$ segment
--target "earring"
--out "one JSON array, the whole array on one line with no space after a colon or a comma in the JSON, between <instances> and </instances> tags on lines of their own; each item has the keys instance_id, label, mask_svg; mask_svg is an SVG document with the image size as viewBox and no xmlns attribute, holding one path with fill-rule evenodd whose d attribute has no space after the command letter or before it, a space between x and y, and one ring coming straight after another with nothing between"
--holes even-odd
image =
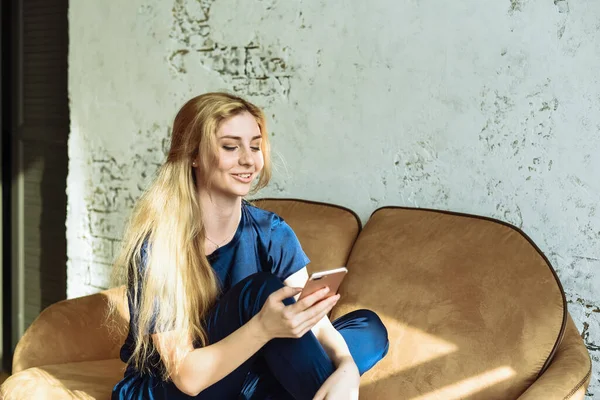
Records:
<instances>
[{"instance_id":1,"label":"earring","mask_svg":"<svg viewBox=\"0 0 600 400\"><path fill-rule=\"evenodd\" d=\"M193 167L196 167L196 163L195 160L192 164Z\"/></svg>"}]
</instances>

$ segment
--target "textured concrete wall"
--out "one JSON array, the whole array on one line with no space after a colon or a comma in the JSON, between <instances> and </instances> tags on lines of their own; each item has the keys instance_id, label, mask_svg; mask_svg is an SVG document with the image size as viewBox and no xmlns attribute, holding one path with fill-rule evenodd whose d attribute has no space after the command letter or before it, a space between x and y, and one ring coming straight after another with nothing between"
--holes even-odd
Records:
<instances>
[{"instance_id":1,"label":"textured concrete wall","mask_svg":"<svg viewBox=\"0 0 600 400\"><path fill-rule=\"evenodd\" d=\"M600 395L600 212L598 208L600 189L600 80L600 2L594 0L416 1L398 2L394 0L368 2L256 0L153 0L103 1L79 0L70 4L70 91L71 105L70 170L68 182L68 295L72 297L104 289L126 215L163 158L170 123L181 103L193 95L215 89L234 90L266 108L270 121L276 168L273 184L261 195L306 198L342 204L356 210L364 220L375 207L392 204L447 209L496 217L523 228L549 257L564 283L570 308L596 364L589 396Z\"/></svg>"}]
</instances>

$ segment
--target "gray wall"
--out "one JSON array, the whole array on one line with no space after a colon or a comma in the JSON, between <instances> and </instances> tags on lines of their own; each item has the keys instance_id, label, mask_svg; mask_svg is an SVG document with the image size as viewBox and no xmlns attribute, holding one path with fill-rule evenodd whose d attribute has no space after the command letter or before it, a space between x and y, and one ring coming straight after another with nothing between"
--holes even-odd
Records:
<instances>
[{"instance_id":1,"label":"gray wall","mask_svg":"<svg viewBox=\"0 0 600 400\"><path fill-rule=\"evenodd\" d=\"M570 309L596 363L589 395L600 394L600 247L599 179L600 117L600 24L600 1L511 0L491 2L394 1L173 0L79 1L70 3L69 83L71 104L68 192L68 296L78 296L105 288L110 267L128 211L163 158L170 124L182 101L208 90L231 89L264 107L270 120L276 167L273 183L261 196L298 197L341 204L356 210L364 221L380 205L402 205L453 210L498 218L524 229L549 257L565 286Z\"/></svg>"}]
</instances>

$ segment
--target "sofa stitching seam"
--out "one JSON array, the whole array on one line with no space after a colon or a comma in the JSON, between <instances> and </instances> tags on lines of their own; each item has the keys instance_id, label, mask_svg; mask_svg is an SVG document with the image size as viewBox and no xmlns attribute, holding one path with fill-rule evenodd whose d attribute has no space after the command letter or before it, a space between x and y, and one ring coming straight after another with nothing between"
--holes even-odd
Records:
<instances>
[{"instance_id":1,"label":"sofa stitching seam","mask_svg":"<svg viewBox=\"0 0 600 400\"><path fill-rule=\"evenodd\" d=\"M263 198L259 198L248 200L251 204L254 203L259 203L262 201L283 201L292 202L294 201L307 204L319 205L326 206L348 212L354 217L358 225L358 233L362 232L363 225L361 220L357 213L353 210L347 207L329 203L311 200L302 199L296 198L280 198L267 197Z\"/></svg>"},{"instance_id":2,"label":"sofa stitching seam","mask_svg":"<svg viewBox=\"0 0 600 400\"><path fill-rule=\"evenodd\" d=\"M588 371L582 380L579 382L577 384L569 393L566 397L563 398L563 400L567 400L571 398L584 384L591 375L592 371L592 368L591 363Z\"/></svg>"}]
</instances>

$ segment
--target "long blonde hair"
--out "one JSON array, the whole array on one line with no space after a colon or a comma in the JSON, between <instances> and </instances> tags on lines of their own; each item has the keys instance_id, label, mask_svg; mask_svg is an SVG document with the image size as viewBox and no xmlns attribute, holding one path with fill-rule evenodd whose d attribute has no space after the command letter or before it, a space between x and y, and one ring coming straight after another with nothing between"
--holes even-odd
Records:
<instances>
[{"instance_id":1,"label":"long blonde hair","mask_svg":"<svg viewBox=\"0 0 600 400\"><path fill-rule=\"evenodd\" d=\"M207 345L207 335L203 327L203 318L214 303L219 293L218 281L204 251L205 232L191 160L198 159L203 182L209 182L211 170L218 162L216 133L222 121L248 111L254 117L260 129L262 138L261 147L264 159L264 166L259 178L252 191L255 192L267 184L271 176L270 149L264 114L258 107L236 96L225 93L207 93L191 99L179 111L174 121L170 148L166 161L159 169L154 181L138 201L132 213L122 241L122 247L113 267L113 283L128 282L133 294L133 304L138 304L136 332L131 332L135 340L135 347L129 362L142 372L149 371L148 361L155 350L148 332L153 322L157 331L172 331L178 343L184 344L190 339ZM162 377L166 380L177 367L185 355L184 349L176 349L173 358L163 357ZM140 269L142 258L142 247L147 240L147 254L145 268ZM117 307L113 304L110 309L114 313Z\"/></svg>"}]
</instances>

